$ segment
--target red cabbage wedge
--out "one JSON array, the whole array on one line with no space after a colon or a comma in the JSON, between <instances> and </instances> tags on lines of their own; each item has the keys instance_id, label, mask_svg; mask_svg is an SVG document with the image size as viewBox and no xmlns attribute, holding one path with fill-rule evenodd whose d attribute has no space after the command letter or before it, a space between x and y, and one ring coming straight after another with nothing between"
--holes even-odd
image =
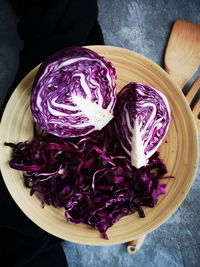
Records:
<instances>
[{"instance_id":1,"label":"red cabbage wedge","mask_svg":"<svg viewBox=\"0 0 200 267\"><path fill-rule=\"evenodd\" d=\"M137 168L140 168L148 164L148 160L156 151L163 140L168 130L171 118L169 104L167 99L161 92L154 88L140 83L129 83L121 90L117 97L117 103L115 107L115 123L117 132L122 146L127 153L131 158L131 164Z\"/></svg>"},{"instance_id":2,"label":"red cabbage wedge","mask_svg":"<svg viewBox=\"0 0 200 267\"><path fill-rule=\"evenodd\" d=\"M114 68L111 63L101 56L89 49L81 47L69 47L57 52L45 60L42 64L37 74L33 85L31 99L31 110L36 123L47 132L61 137L68 138L72 137L83 136L93 131L102 129L113 117L113 111L116 100L116 86L114 81L116 78L116 73Z\"/></svg>"}]
</instances>

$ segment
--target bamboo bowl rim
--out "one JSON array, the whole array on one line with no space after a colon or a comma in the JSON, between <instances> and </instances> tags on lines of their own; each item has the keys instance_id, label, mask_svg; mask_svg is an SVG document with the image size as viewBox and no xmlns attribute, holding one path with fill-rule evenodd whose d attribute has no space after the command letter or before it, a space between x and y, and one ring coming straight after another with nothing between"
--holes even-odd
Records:
<instances>
[{"instance_id":1,"label":"bamboo bowl rim","mask_svg":"<svg viewBox=\"0 0 200 267\"><path fill-rule=\"evenodd\" d=\"M19 207L33 222L46 231L62 239L82 244L97 245L105 245L116 244L130 241L148 233L157 228L171 216L181 204L186 196L194 180L198 162L198 146L197 133L192 113L186 100L182 93L164 70L152 61L141 55L126 49L112 46L89 46L87 47L106 57L115 66L117 73L117 88L118 92L126 83L133 81L148 84L158 89L166 95L169 101L172 112L172 121L167 135L165 139L168 143L164 141L159 149L160 156L166 164L169 171L169 175L174 175L176 179L165 179L167 186L167 193L159 197L157 205L153 208L144 208L146 218L140 218L135 214L124 217L107 231L110 240L104 240L98 231L86 225L82 224L74 225L65 221L63 209L57 209L50 206L46 206L42 208L40 200L35 196L30 197L29 190L23 186L22 177L22 173L18 171L11 169L8 164L11 153L11 149L4 146L4 142L13 142L24 141L32 138L33 132L33 121L30 110L29 105L30 94L32 83L39 66L35 67L21 82L15 89L8 102L3 114L0 126L0 165L3 178L8 189L11 195Z\"/></svg>"}]
</instances>

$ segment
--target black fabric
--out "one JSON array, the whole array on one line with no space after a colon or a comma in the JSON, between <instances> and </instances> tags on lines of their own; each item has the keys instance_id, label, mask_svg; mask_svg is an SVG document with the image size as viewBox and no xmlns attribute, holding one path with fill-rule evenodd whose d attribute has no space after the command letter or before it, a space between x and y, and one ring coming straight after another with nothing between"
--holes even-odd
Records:
<instances>
[{"instance_id":1,"label":"black fabric","mask_svg":"<svg viewBox=\"0 0 200 267\"><path fill-rule=\"evenodd\" d=\"M98 9L96 0L38 0L25 0L21 1L14 1L14 5L20 17L20 22L18 26L18 32L21 39L25 41L25 46L20 55L20 66L19 71L16 77L15 85L34 67L55 51L68 46L72 46L76 45L80 46L87 45L104 44L102 33L97 20Z\"/></svg>"},{"instance_id":2,"label":"black fabric","mask_svg":"<svg viewBox=\"0 0 200 267\"><path fill-rule=\"evenodd\" d=\"M13 0L11 2L20 19L18 27L18 33L20 37L24 42L24 47L20 54L20 63L18 72L12 88L13 89L28 72L52 53L67 46L80 45L78 46L87 45L104 44L102 33L97 20L98 8L96 0ZM1 176L0 179L0 261L3 267L17 267L26 266L33 267L37 266L48 267L54 266L59 267L67 266L67 262L63 251L61 245L62 240L49 234L40 228L27 218L15 203L7 190L7 189ZM9 179L9 177L4 178Z\"/></svg>"}]
</instances>

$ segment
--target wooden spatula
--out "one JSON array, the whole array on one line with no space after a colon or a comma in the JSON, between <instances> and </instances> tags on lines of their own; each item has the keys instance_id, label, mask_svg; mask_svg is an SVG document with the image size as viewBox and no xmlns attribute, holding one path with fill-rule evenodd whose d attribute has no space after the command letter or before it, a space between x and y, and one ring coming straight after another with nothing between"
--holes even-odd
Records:
<instances>
[{"instance_id":1,"label":"wooden spatula","mask_svg":"<svg viewBox=\"0 0 200 267\"><path fill-rule=\"evenodd\" d=\"M187 83L199 67L200 65L200 25L185 21L181 20L176 20L173 26L167 46L164 59L165 69L168 73L173 81L179 86L180 90L182 90L184 85ZM191 105L194 96L198 93L200 86L200 77L197 77L191 88L186 96L186 98ZM198 133L199 133L200 129L200 121L198 118L200 110L200 103L199 99L196 99L196 102L192 110L196 124Z\"/></svg>"},{"instance_id":2,"label":"wooden spatula","mask_svg":"<svg viewBox=\"0 0 200 267\"><path fill-rule=\"evenodd\" d=\"M200 64L200 25L189 22L182 20L177 20L174 24L171 33L167 46L164 59L165 70L168 72L174 82L176 82L178 86L182 89L183 87L196 71Z\"/></svg>"}]
</instances>

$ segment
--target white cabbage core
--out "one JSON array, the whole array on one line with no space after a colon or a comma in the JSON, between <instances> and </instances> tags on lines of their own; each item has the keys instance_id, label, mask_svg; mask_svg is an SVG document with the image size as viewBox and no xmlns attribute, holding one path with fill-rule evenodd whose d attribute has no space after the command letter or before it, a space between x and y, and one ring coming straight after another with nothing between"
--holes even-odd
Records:
<instances>
[{"instance_id":1,"label":"white cabbage core","mask_svg":"<svg viewBox=\"0 0 200 267\"><path fill-rule=\"evenodd\" d=\"M131 147L133 148L131 151L131 164L137 168L141 168L141 167L146 165L148 160L145 155L144 147L143 142L139 125L136 119L135 121L133 129L132 127L132 132Z\"/></svg>"}]
</instances>

